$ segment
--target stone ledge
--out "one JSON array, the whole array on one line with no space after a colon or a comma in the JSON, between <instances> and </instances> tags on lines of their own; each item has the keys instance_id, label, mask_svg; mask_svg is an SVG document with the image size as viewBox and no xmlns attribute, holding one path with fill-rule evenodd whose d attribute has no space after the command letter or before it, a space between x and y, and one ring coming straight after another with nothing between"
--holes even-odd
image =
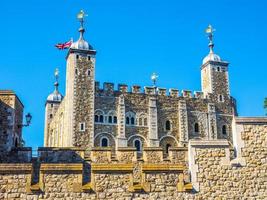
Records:
<instances>
[{"instance_id":1,"label":"stone ledge","mask_svg":"<svg viewBox=\"0 0 267 200\"><path fill-rule=\"evenodd\" d=\"M148 172L151 171L155 172L156 171L181 171L185 170L185 166L184 165L174 164L143 164L142 167L142 171Z\"/></svg>"},{"instance_id":2,"label":"stone ledge","mask_svg":"<svg viewBox=\"0 0 267 200\"><path fill-rule=\"evenodd\" d=\"M184 147L173 147L169 148L169 151L188 151L188 148Z\"/></svg>"},{"instance_id":3,"label":"stone ledge","mask_svg":"<svg viewBox=\"0 0 267 200\"><path fill-rule=\"evenodd\" d=\"M30 163L24 163L18 164L12 163L8 164L7 163L3 164L0 164L0 172L11 172L22 171L26 171L30 173L32 170L32 164Z\"/></svg>"},{"instance_id":4,"label":"stone ledge","mask_svg":"<svg viewBox=\"0 0 267 200\"><path fill-rule=\"evenodd\" d=\"M216 140L190 140L189 142L189 146L193 147L210 148L228 148L230 146L228 141L224 139L220 139Z\"/></svg>"},{"instance_id":5,"label":"stone ledge","mask_svg":"<svg viewBox=\"0 0 267 200\"><path fill-rule=\"evenodd\" d=\"M90 150L93 152L98 151L112 151L112 148L110 147L94 147Z\"/></svg>"},{"instance_id":6,"label":"stone ledge","mask_svg":"<svg viewBox=\"0 0 267 200\"><path fill-rule=\"evenodd\" d=\"M162 147L144 147L144 151L162 151L163 153L163 151Z\"/></svg>"},{"instance_id":7,"label":"stone ledge","mask_svg":"<svg viewBox=\"0 0 267 200\"><path fill-rule=\"evenodd\" d=\"M120 147L116 150L119 151L127 151L132 152L132 151L136 152L136 148L130 147Z\"/></svg>"},{"instance_id":8,"label":"stone ledge","mask_svg":"<svg viewBox=\"0 0 267 200\"><path fill-rule=\"evenodd\" d=\"M48 163L42 163L40 167L40 171L82 171L83 169L83 164L81 163L70 163L64 164Z\"/></svg>"},{"instance_id":9,"label":"stone ledge","mask_svg":"<svg viewBox=\"0 0 267 200\"><path fill-rule=\"evenodd\" d=\"M38 151L85 151L85 150L84 148L74 147L40 147L39 146Z\"/></svg>"},{"instance_id":10,"label":"stone ledge","mask_svg":"<svg viewBox=\"0 0 267 200\"><path fill-rule=\"evenodd\" d=\"M92 172L96 172L107 171L105 172L111 171L115 171L128 172L132 172L134 168L134 165L132 164L92 164L91 167Z\"/></svg>"},{"instance_id":11,"label":"stone ledge","mask_svg":"<svg viewBox=\"0 0 267 200\"><path fill-rule=\"evenodd\" d=\"M267 124L267 117L236 117L235 119L236 123L243 124Z\"/></svg>"}]
</instances>

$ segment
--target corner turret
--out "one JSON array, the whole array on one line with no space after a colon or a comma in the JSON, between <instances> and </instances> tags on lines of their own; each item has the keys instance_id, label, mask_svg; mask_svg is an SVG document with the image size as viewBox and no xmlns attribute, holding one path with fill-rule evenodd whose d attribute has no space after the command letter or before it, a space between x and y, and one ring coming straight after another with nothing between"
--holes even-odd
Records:
<instances>
[{"instance_id":1,"label":"corner turret","mask_svg":"<svg viewBox=\"0 0 267 200\"><path fill-rule=\"evenodd\" d=\"M210 53L203 59L203 62L201 67L201 71L202 91L203 91L205 96L206 96L210 93L214 94L216 100L217 99L219 103L220 102L224 102L225 99L229 99L230 97L229 79L228 72L228 67L229 63L222 60L220 56L214 53L214 47L213 38L215 29L214 29L210 24L206 30L207 35L208 33Z\"/></svg>"}]
</instances>

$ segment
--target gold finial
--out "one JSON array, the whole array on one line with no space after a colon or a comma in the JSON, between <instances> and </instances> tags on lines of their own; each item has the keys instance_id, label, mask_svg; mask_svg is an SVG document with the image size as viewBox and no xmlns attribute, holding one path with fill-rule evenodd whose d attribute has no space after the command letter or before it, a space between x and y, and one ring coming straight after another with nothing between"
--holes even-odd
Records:
<instances>
[{"instance_id":1,"label":"gold finial","mask_svg":"<svg viewBox=\"0 0 267 200\"><path fill-rule=\"evenodd\" d=\"M214 32L217 30L213 28L212 25L210 25L206 28L205 32L208 34L209 44L208 46L210 47L210 52L213 52L214 43L213 42L213 38Z\"/></svg>"},{"instance_id":2,"label":"gold finial","mask_svg":"<svg viewBox=\"0 0 267 200\"><path fill-rule=\"evenodd\" d=\"M88 16L82 9L77 15L77 18L81 23L83 27L84 18Z\"/></svg>"}]
</instances>

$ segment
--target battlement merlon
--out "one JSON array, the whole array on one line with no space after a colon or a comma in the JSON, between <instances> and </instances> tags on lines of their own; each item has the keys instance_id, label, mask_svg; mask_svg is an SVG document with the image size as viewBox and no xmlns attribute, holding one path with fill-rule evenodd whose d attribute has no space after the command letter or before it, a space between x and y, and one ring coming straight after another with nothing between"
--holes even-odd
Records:
<instances>
[{"instance_id":1,"label":"battlement merlon","mask_svg":"<svg viewBox=\"0 0 267 200\"><path fill-rule=\"evenodd\" d=\"M178 98L180 97L187 98L208 99L210 99L210 95L212 95L213 94L209 94L203 95L205 94L201 91L182 90L180 94L179 89L172 88L168 89L160 87L148 86L144 86L143 90L141 89L142 87L138 85L129 86L126 84L118 84L117 89L115 89L115 85L114 83L106 82L103 83L103 87L100 86L100 82L99 81L95 81L95 90L96 94L101 92L102 96L117 96L115 95L119 93L126 94L131 94L150 95L154 95ZM128 89L131 88L130 90Z\"/></svg>"}]
</instances>

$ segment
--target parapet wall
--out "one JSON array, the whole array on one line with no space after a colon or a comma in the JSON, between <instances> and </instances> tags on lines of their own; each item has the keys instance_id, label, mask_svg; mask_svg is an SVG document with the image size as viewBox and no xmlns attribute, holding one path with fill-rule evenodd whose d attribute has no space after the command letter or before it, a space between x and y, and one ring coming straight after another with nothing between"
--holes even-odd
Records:
<instances>
[{"instance_id":1,"label":"parapet wall","mask_svg":"<svg viewBox=\"0 0 267 200\"><path fill-rule=\"evenodd\" d=\"M191 140L188 148L175 148L170 150L168 158L163 158L162 150L158 148L145 148L142 156L137 156L135 149L129 148L121 148L114 154L111 149L95 148L88 154L83 149L39 148L39 159L33 158L30 163L26 158L25 162L21 161L16 163L0 163L0 199L117 199L267 199L267 142L266 138L267 132L267 120L254 121L238 118L236 120L234 136L237 142L234 146L236 157L232 159L230 152L233 146L225 140Z\"/></svg>"},{"instance_id":2,"label":"parapet wall","mask_svg":"<svg viewBox=\"0 0 267 200\"><path fill-rule=\"evenodd\" d=\"M209 95L204 96L204 93L200 91L196 91L192 92L191 90L181 90L181 93L178 89L172 88L168 89L164 88L149 86L145 86L142 91L142 87L138 85L134 85L130 87L128 85L124 84L118 84L117 89L115 89L115 87L114 83L109 83L105 82L103 83L103 87L100 87L100 83L99 82L95 82L95 89L97 93L99 92L103 92L107 95L114 95L114 93L118 92L123 93L142 94L153 95L157 93L158 95L163 96L177 97L192 98L199 98L203 99L205 98L209 98Z\"/></svg>"}]
</instances>

